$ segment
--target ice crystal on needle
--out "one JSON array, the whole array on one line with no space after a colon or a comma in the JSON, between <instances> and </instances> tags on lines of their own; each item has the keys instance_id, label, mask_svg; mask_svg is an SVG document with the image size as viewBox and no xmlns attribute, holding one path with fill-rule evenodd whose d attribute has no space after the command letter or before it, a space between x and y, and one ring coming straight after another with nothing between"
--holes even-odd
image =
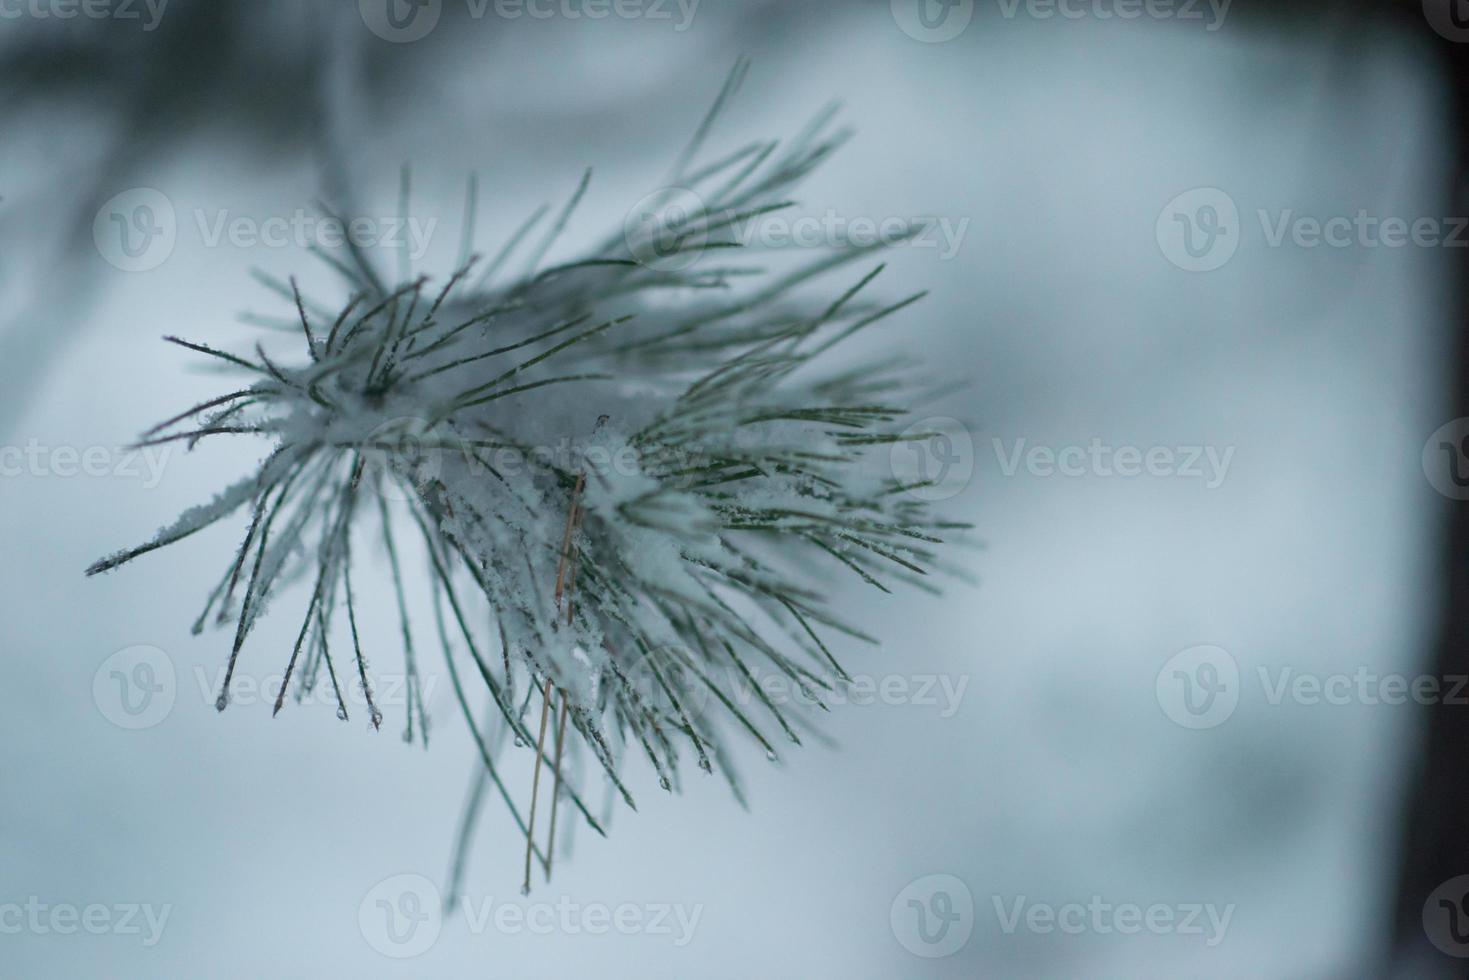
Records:
<instances>
[{"instance_id":1,"label":"ice crystal on needle","mask_svg":"<svg viewBox=\"0 0 1469 980\"><path fill-rule=\"evenodd\" d=\"M430 645L441 651L461 713L480 748L486 774L525 835L527 852L549 869L551 848L535 844L535 801L544 769L552 802L561 798L601 832L584 796L587 768L569 764L585 753L630 806L621 760L630 752L647 758L664 787L676 786L681 753L735 782L729 744L749 737L774 759L777 736L797 743L801 720L763 693L756 674L777 671L810 699L847 677L833 651L836 637L869 639L831 610L821 587L822 562L884 591L895 579L921 583L946 525L882 463L904 429L902 400L914 394L906 366L894 360L827 368L834 345L908 306L917 296L883 306L867 299L881 266L860 271L818 304L804 298L814 277L871 257L873 249L839 244L777 275L743 262L733 228L790 206L784 196L843 141L826 112L790 147L761 142L699 167L691 163L744 69L734 74L663 192L650 197L603 247L579 262L540 268L588 182L537 236L543 208L488 261L469 255L440 286L423 277L388 284L362 253L333 263L354 296L333 313L304 298L294 282L273 284L289 301L305 350L293 363L166 338L244 375L239 388L171 418L144 435L149 443L239 435L270 440L271 452L256 471L159 531L151 541L95 563L88 574L106 571L244 510L245 536L208 598L196 630L212 615L234 627L220 709L250 634L274 593L299 578L305 609L275 705L328 684L345 719L347 684L360 688L373 726L381 722L363 647L389 644L358 629L362 570L354 577L353 552L385 555L399 615L408 689L406 736L425 735L420 661ZM529 810L500 779L497 755L505 734L537 760ZM431 644L410 616L405 583L427 575L435 598ZM476 720L474 686L487 689L493 724Z\"/></svg>"}]
</instances>

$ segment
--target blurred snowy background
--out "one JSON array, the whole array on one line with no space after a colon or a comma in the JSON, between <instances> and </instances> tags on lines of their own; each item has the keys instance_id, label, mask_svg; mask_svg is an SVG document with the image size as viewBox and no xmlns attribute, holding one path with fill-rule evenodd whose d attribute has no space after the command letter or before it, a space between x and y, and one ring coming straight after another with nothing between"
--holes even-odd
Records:
<instances>
[{"instance_id":1,"label":"blurred snowy background","mask_svg":"<svg viewBox=\"0 0 1469 980\"><path fill-rule=\"evenodd\" d=\"M1117 4L974 3L677 2L629 4L595 20L578 4L398 6L213 1L90 5L0 2L8 138L0 144L0 463L0 637L7 664L0 700L0 978L260 977L1347 978L1387 976L1399 814L1416 706L1376 703L1372 679L1423 671L1437 619L1438 526L1446 505L1419 463L1428 436L1447 420L1451 250L1369 239L1316 245L1299 217L1441 218L1449 213L1445 100L1424 30L1278 21L1242 10L1107 17ZM776 767L749 753L747 814L716 779L693 778L683 798L660 795L650 771L632 773L642 812L619 812L606 841L580 831L550 886L519 896L520 839L499 807L487 807L467 881L468 911L420 924L432 941L402 960L380 916L410 912L391 882L409 873L443 886L473 751L439 668L430 665L430 751L400 743L401 704L378 735L318 702L271 716L265 698L212 708L228 638L187 630L236 532L231 525L95 581L81 570L210 495L254 462L233 445L136 459L115 451L149 425L219 390L163 333L230 347L255 341L238 312L289 312L248 275L253 266L328 291L328 273L296 245L212 240L221 215L259 228L320 198L331 145L344 151L365 213L393 215L400 165L413 165L413 215L429 232L415 267L447 275L458 249L464 177L479 173L481 247L497 246L537 203L563 201L589 164L593 186L556 255L591 248L665 172L741 53L755 65L712 148L792 133L833 97L857 137L802 189L805 210L846 220L935 215L959 238L893 250L886 290L933 292L876 337L971 383L926 412L963 421L949 514L975 523L986 546L959 559L981 580L938 599L846 589L845 605L887 640L882 651L845 650L847 665L893 693L831 712L835 748L810 745ZM140 187L163 195L173 243L137 260L106 245L110 199ZM168 707L133 731L104 661L138 645L166 654ZM295 635L291 616L268 619L247 648L241 673L268 685ZM1309 696L1337 675L1370 678L1342 699ZM631 925L591 935L598 911L622 909ZM370 635L394 636L391 609L369 610ZM1436 952L1410 976L1452 975ZM1155 463L1124 477L1128 446Z\"/></svg>"}]
</instances>

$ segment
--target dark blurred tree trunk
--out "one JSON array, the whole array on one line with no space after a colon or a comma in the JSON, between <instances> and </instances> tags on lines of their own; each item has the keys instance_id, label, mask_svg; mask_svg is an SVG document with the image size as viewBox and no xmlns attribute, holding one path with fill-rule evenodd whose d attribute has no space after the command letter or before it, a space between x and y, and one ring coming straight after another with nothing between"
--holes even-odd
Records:
<instances>
[{"instance_id":1,"label":"dark blurred tree trunk","mask_svg":"<svg viewBox=\"0 0 1469 980\"><path fill-rule=\"evenodd\" d=\"M1398 877L1392 940L1397 976L1464 976L1465 961L1451 959L1430 946L1423 924L1424 903L1443 882L1469 872L1469 706L1439 703L1424 709L1416 743L1409 750L1410 769L1399 819ZM1469 676L1469 502L1457 502L1447 510L1439 562L1442 578L1440 625L1429 673L1441 679ZM1465 215L1469 198L1469 43L1450 43L1429 28L1420 3L1395 5L1432 39L1446 70L1447 122L1454 155L1444 197L1450 215ZM1469 415L1469 292L1463 284L1469 275L1469 254L1457 253L1455 319L1451 326L1451 386L1442 421ZM1449 0L1468 17L1469 4ZM1440 690L1453 690L1447 682Z\"/></svg>"}]
</instances>

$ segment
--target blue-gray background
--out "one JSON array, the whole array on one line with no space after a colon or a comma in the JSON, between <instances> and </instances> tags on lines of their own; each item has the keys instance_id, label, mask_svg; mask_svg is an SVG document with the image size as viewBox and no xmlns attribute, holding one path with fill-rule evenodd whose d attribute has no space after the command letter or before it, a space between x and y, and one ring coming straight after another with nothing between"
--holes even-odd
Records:
<instances>
[{"instance_id":1,"label":"blue-gray background","mask_svg":"<svg viewBox=\"0 0 1469 980\"><path fill-rule=\"evenodd\" d=\"M480 173L480 239L498 244L536 202L561 199L592 164L594 184L557 255L589 247L659 180L739 53L755 57L750 78L713 144L789 134L834 96L857 137L801 191L807 210L876 218L927 213L969 222L957 255L913 247L893 252L887 290L933 290L877 337L971 383L931 411L963 420L972 436L974 476L945 506L986 544L957 557L980 581L937 598L842 589L842 604L886 638L883 651L849 650L848 667L875 676L965 678L957 712L914 703L839 707L826 722L839 747L807 746L776 767L747 752L748 814L711 778L668 798L635 766L641 813L619 812L607 841L580 832L552 882L523 901L701 906L694 937L474 931L452 916L428 953L400 962L380 955L359 926L359 905L381 880L416 872L442 885L472 752L438 665L429 752L399 742L400 709L378 735L324 707L211 706L229 637L187 629L237 530L214 531L95 581L81 569L208 496L256 459L225 446L169 455L160 478L25 473L0 479L0 736L0 902L171 906L156 946L135 935L0 934L0 977L1213 977L1346 978L1382 952L1389 931L1396 825L1412 706L1269 703L1256 672L1407 674L1423 669L1436 613L1436 530L1445 505L1419 466L1424 441L1446 418L1446 249L1270 246L1255 214L1443 216L1443 96L1417 37L1226 20L1045 18L983 2L960 35L936 44L910 37L889 5L702 1L686 31L673 18L450 17L426 40L395 45L369 32L355 5L248 4L235 57L265 76L329 56L346 64L336 123L369 207L391 214L400 163L414 164L415 214L442 219L424 264L443 274L454 258L463 175ZM74 33L117 55L95 81L16 97L0 149L5 411L5 446L115 447L220 383L157 338L175 332L220 346L254 342L238 311L285 312L247 270L327 281L299 249L206 244L194 215L288 216L322 192L307 94L284 85L263 109L242 84L187 118L119 96L191 6L177 0L158 23L0 20L0 53ZM1232 446L1226 479L1006 474L997 448L1029 445ZM998 904L1088 902L1234 906L1226 935L1004 930ZM160 189L178 211L178 244L158 268L128 273L105 262L90 241L92 182L102 198L139 186ZM1238 252L1221 269L1189 273L1168 260L1154 227L1169 200L1193 188L1221 188L1240 209ZM1227 650L1242 674L1238 710L1206 731L1175 725L1158 701L1157 675L1175 653L1207 643ZM137 732L115 726L93 696L93 676L112 653L138 644L164 650L177 670L175 704L162 723ZM917 957L889 915L900 891L933 873L958 877L973 897L970 939L950 957ZM498 806L489 808L466 885L474 899L520 903L517 836ZM279 670L294 633L286 600L247 647L244 671L265 679ZM368 634L393 637L390 609L372 609ZM184 61L178 89L212 67Z\"/></svg>"}]
</instances>

